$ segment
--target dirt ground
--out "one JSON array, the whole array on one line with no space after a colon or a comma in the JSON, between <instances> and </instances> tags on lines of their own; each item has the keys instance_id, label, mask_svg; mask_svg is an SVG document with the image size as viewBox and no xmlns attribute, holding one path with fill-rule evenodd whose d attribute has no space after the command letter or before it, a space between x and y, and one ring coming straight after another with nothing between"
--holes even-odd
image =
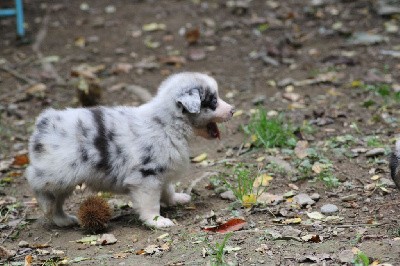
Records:
<instances>
[{"instance_id":1,"label":"dirt ground","mask_svg":"<svg viewBox=\"0 0 400 266\"><path fill-rule=\"evenodd\" d=\"M383 1L366 0L258 1L153 0L111 1L41 1L25 0L27 40L16 41L14 19L0 19L0 222L1 246L15 255L0 257L0 265L23 265L32 256L32 265L56 265L61 261L82 265L208 265L218 256L209 249L224 240L225 235L204 232L201 228L226 221L233 217L242 217L247 223L244 229L234 232L227 242L226 263L237 265L354 265L358 248L373 263L400 264L400 194L390 179L387 157L398 133L400 77L400 60L399 7L396 1L391 12L382 12ZM76 77L70 75L82 63L99 68L91 71L102 90L101 105L139 105L145 100L142 94L128 90L129 85L139 85L154 94L159 83L169 74L184 71L196 71L210 73L219 83L221 96L237 107L235 118L223 125L221 141L209 141L197 138L192 141L192 156L207 152L208 158L200 163L193 163L185 178L178 186L178 190L185 190L193 184L192 204L163 210L164 215L175 220L178 225L166 230L151 230L142 225L129 207L129 197L107 194L117 206L107 231L119 240L114 244L101 246L75 242L87 234L79 228L59 229L45 222L23 175L24 165L14 160L27 152L27 142L37 115L47 107L60 108L78 106ZM257 102L270 114L282 113L290 124L303 128L295 135L332 162L332 171L341 183L334 188L315 178L316 169L308 178L300 178L293 149L247 148L250 140L241 127L249 123L252 112L257 109ZM279 158L275 163L289 168L287 172L268 170L273 177L266 192L276 195L305 193L314 197L316 202L301 207L288 195L283 202L256 205L249 209L220 197L221 188L215 181L215 174L228 177L234 165L245 162L264 169L270 164L271 158ZM91 192L78 190L65 205L70 212L76 212L80 203ZM309 215L327 204L335 204L339 211L320 219Z\"/></svg>"}]
</instances>

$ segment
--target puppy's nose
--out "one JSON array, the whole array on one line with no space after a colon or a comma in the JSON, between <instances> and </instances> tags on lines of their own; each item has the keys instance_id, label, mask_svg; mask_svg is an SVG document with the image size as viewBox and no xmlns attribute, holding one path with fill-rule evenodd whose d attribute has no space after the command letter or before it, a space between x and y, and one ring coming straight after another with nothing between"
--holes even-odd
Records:
<instances>
[{"instance_id":1,"label":"puppy's nose","mask_svg":"<svg viewBox=\"0 0 400 266\"><path fill-rule=\"evenodd\" d=\"M233 116L233 115L236 111L235 107L232 107L230 111L231 116Z\"/></svg>"}]
</instances>

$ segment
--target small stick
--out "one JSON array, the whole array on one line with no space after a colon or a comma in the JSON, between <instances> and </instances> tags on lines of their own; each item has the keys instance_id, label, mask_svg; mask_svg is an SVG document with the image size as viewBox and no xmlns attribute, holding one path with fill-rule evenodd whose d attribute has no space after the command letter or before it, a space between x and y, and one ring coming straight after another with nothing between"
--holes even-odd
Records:
<instances>
[{"instance_id":1,"label":"small stick","mask_svg":"<svg viewBox=\"0 0 400 266\"><path fill-rule=\"evenodd\" d=\"M191 193L195 185L203 179L210 176L217 174L216 172L207 172L205 173L201 176L191 182L190 186L186 189L186 193L188 194L192 194Z\"/></svg>"},{"instance_id":2,"label":"small stick","mask_svg":"<svg viewBox=\"0 0 400 266\"><path fill-rule=\"evenodd\" d=\"M15 230L23 220L25 220L27 213L27 208L25 208L23 212L23 214L21 220L15 225L13 227L9 233L1 240L0 244L2 244L12 235Z\"/></svg>"},{"instance_id":3,"label":"small stick","mask_svg":"<svg viewBox=\"0 0 400 266\"><path fill-rule=\"evenodd\" d=\"M33 85L37 83L37 82L27 77L26 77L20 73L15 70L12 69L6 66L0 65L0 70L2 70L10 74L18 79L19 79L30 85Z\"/></svg>"}]
</instances>

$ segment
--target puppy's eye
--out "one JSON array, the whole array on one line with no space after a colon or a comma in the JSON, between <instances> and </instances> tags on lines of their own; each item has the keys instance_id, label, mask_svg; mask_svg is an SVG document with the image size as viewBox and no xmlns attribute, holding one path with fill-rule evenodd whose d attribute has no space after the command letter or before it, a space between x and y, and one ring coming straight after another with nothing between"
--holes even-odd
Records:
<instances>
[{"instance_id":1,"label":"puppy's eye","mask_svg":"<svg viewBox=\"0 0 400 266\"><path fill-rule=\"evenodd\" d=\"M213 110L214 112L217 107L218 103L218 102L217 98L215 94L209 94L206 98L201 104L202 108L207 108Z\"/></svg>"}]
</instances>

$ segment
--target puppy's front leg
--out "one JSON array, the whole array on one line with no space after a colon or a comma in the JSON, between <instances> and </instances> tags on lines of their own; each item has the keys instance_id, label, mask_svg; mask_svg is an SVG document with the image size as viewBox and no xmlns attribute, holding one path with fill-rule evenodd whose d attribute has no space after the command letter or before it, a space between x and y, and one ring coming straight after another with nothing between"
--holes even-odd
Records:
<instances>
[{"instance_id":1,"label":"puppy's front leg","mask_svg":"<svg viewBox=\"0 0 400 266\"><path fill-rule=\"evenodd\" d=\"M160 201L162 190L161 184L149 182L145 182L138 186L134 186L130 187L130 192L132 199L133 207L139 215L139 218L147 225L151 227L161 228L173 226L174 224L171 220L160 215Z\"/></svg>"},{"instance_id":2,"label":"puppy's front leg","mask_svg":"<svg viewBox=\"0 0 400 266\"><path fill-rule=\"evenodd\" d=\"M185 204L190 202L191 198L191 196L185 193L176 193L175 191L175 187L172 183L168 183L164 185L162 193L161 201L164 205L169 206L174 206L180 204Z\"/></svg>"}]
</instances>

